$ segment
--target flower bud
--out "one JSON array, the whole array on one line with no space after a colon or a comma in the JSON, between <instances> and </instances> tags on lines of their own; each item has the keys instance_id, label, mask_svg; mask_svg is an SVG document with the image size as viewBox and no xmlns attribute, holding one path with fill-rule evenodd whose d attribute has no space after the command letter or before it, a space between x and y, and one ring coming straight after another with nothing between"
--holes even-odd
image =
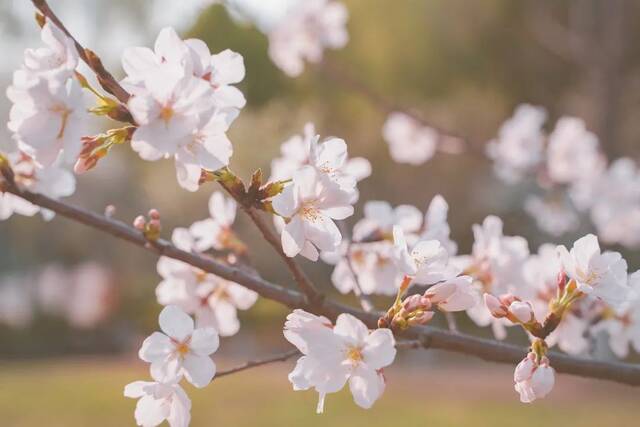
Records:
<instances>
[{"instance_id":1,"label":"flower bud","mask_svg":"<svg viewBox=\"0 0 640 427\"><path fill-rule=\"evenodd\" d=\"M116 207L113 205L111 204L105 207L104 215L109 218L110 218L114 216L116 212Z\"/></svg>"},{"instance_id":2,"label":"flower bud","mask_svg":"<svg viewBox=\"0 0 640 427\"><path fill-rule=\"evenodd\" d=\"M134 219L133 224L134 228L135 228L140 231L144 231L146 224L146 220L144 216L140 215Z\"/></svg>"},{"instance_id":3,"label":"flower bud","mask_svg":"<svg viewBox=\"0 0 640 427\"><path fill-rule=\"evenodd\" d=\"M160 220L160 214L158 210L154 208L150 210L149 209L148 215L150 219L155 220Z\"/></svg>"},{"instance_id":4,"label":"flower bud","mask_svg":"<svg viewBox=\"0 0 640 427\"><path fill-rule=\"evenodd\" d=\"M517 319L517 320L524 324L532 322L536 318L532 307L529 302L515 301L510 304L508 311Z\"/></svg>"},{"instance_id":5,"label":"flower bud","mask_svg":"<svg viewBox=\"0 0 640 427\"><path fill-rule=\"evenodd\" d=\"M421 308L421 299L422 299L421 295L411 295L404 300L403 305L404 310L408 312L412 312L417 310Z\"/></svg>"},{"instance_id":6,"label":"flower bud","mask_svg":"<svg viewBox=\"0 0 640 427\"><path fill-rule=\"evenodd\" d=\"M430 299L431 303L436 304L445 300L455 293L456 289L455 283L451 282L443 282L435 285L429 288L424 294L426 298Z\"/></svg>"},{"instance_id":7,"label":"flower bud","mask_svg":"<svg viewBox=\"0 0 640 427\"><path fill-rule=\"evenodd\" d=\"M511 305L514 301L519 301L521 300L517 297L509 293L507 293L500 296L499 299L502 304L507 307Z\"/></svg>"},{"instance_id":8,"label":"flower bud","mask_svg":"<svg viewBox=\"0 0 640 427\"><path fill-rule=\"evenodd\" d=\"M418 315L408 319L408 326L424 325L428 323L433 317L435 313L432 311L424 311Z\"/></svg>"},{"instance_id":9,"label":"flower bud","mask_svg":"<svg viewBox=\"0 0 640 427\"><path fill-rule=\"evenodd\" d=\"M95 167L97 164L98 158L91 156L89 157L79 157L74 166L74 172L79 175L84 173Z\"/></svg>"},{"instance_id":10,"label":"flower bud","mask_svg":"<svg viewBox=\"0 0 640 427\"><path fill-rule=\"evenodd\" d=\"M503 305L499 299L489 293L485 293L484 296L485 305L494 317L498 318L502 318L506 316L508 312L507 308Z\"/></svg>"}]
</instances>

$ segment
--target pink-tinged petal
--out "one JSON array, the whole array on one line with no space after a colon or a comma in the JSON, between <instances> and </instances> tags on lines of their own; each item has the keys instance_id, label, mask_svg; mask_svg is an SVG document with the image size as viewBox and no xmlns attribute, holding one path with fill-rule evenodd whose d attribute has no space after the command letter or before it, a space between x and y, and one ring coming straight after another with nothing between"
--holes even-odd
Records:
<instances>
[{"instance_id":1,"label":"pink-tinged petal","mask_svg":"<svg viewBox=\"0 0 640 427\"><path fill-rule=\"evenodd\" d=\"M450 297L455 293L456 289L455 283L449 282L444 282L432 286L425 292L425 296L429 297L432 303L437 304L445 300Z\"/></svg>"},{"instance_id":2,"label":"pink-tinged petal","mask_svg":"<svg viewBox=\"0 0 640 427\"><path fill-rule=\"evenodd\" d=\"M219 85L225 85L239 83L245 78L245 67L243 57L239 54L228 49L227 49L219 53L211 56L212 78L213 82Z\"/></svg>"},{"instance_id":3,"label":"pink-tinged petal","mask_svg":"<svg viewBox=\"0 0 640 427\"><path fill-rule=\"evenodd\" d=\"M196 162L192 161L193 159L188 159L183 150L179 149L175 157L176 177L179 184L182 188L188 191L195 192L199 189L200 185L199 181L201 177L202 167Z\"/></svg>"},{"instance_id":4,"label":"pink-tinged petal","mask_svg":"<svg viewBox=\"0 0 640 427\"><path fill-rule=\"evenodd\" d=\"M349 380L349 384L352 395L356 404L365 409L371 408L377 399L383 394L385 387L384 377L373 369L366 367L361 367L355 371Z\"/></svg>"},{"instance_id":5,"label":"pink-tinged petal","mask_svg":"<svg viewBox=\"0 0 640 427\"><path fill-rule=\"evenodd\" d=\"M169 27L164 27L159 33L156 39L154 47L155 54L159 56L162 61L180 63L186 59L189 54L189 51L187 46L181 39L173 28Z\"/></svg>"},{"instance_id":6,"label":"pink-tinged petal","mask_svg":"<svg viewBox=\"0 0 640 427\"><path fill-rule=\"evenodd\" d=\"M273 208L278 214L285 217L289 217L293 216L299 207L299 203L298 198L296 192L295 184L288 186L278 195L272 199Z\"/></svg>"},{"instance_id":7,"label":"pink-tinged petal","mask_svg":"<svg viewBox=\"0 0 640 427\"><path fill-rule=\"evenodd\" d=\"M170 337L178 341L182 342L194 332L194 323L192 318L177 306L170 305L164 308L160 314L159 318L159 322L161 330Z\"/></svg>"},{"instance_id":8,"label":"pink-tinged petal","mask_svg":"<svg viewBox=\"0 0 640 427\"><path fill-rule=\"evenodd\" d=\"M230 282L226 290L229 298L234 306L241 310L247 310L253 306L256 302L258 298L258 294L257 293L238 284Z\"/></svg>"},{"instance_id":9,"label":"pink-tinged petal","mask_svg":"<svg viewBox=\"0 0 640 427\"><path fill-rule=\"evenodd\" d=\"M361 321L352 315L347 313L343 313L338 316L334 329L334 333L348 341L350 345L355 345L360 346L364 344L366 339L369 334L369 331L366 325Z\"/></svg>"},{"instance_id":10,"label":"pink-tinged petal","mask_svg":"<svg viewBox=\"0 0 640 427\"><path fill-rule=\"evenodd\" d=\"M134 81L143 81L149 73L153 72L154 69L158 67L158 63L157 58L154 53L150 49L143 47L127 47L122 54L122 67L126 74Z\"/></svg>"},{"instance_id":11,"label":"pink-tinged petal","mask_svg":"<svg viewBox=\"0 0 640 427\"><path fill-rule=\"evenodd\" d=\"M178 385L173 385L174 393L175 393L171 402L170 413L167 419L170 427L188 427L191 419L190 411L191 409L191 402L184 390Z\"/></svg>"},{"instance_id":12,"label":"pink-tinged petal","mask_svg":"<svg viewBox=\"0 0 640 427\"><path fill-rule=\"evenodd\" d=\"M328 208L324 208L321 210L323 214L333 219L338 220L343 220L353 215L354 211L353 206L347 205L342 206L337 206Z\"/></svg>"},{"instance_id":13,"label":"pink-tinged petal","mask_svg":"<svg viewBox=\"0 0 640 427\"><path fill-rule=\"evenodd\" d=\"M160 425L169 415L170 411L170 407L165 399L156 399L150 395L144 395L138 402L134 414L137 424L144 427L152 427Z\"/></svg>"},{"instance_id":14,"label":"pink-tinged petal","mask_svg":"<svg viewBox=\"0 0 640 427\"><path fill-rule=\"evenodd\" d=\"M310 260L311 261L315 262L318 260L319 256L319 252L315 246L311 243L309 241L305 241L305 242L299 254L304 257Z\"/></svg>"},{"instance_id":15,"label":"pink-tinged petal","mask_svg":"<svg viewBox=\"0 0 640 427\"><path fill-rule=\"evenodd\" d=\"M313 386L309 379L309 373L316 369L317 364L316 360L307 356L302 356L297 360L296 365L293 370L289 373L288 378L291 383L292 383L294 391L307 390Z\"/></svg>"},{"instance_id":16,"label":"pink-tinged petal","mask_svg":"<svg viewBox=\"0 0 640 427\"><path fill-rule=\"evenodd\" d=\"M395 344L395 340L392 333L389 329L377 329L365 338L365 345L362 351L363 361L370 367L376 370L390 365L394 361L396 353Z\"/></svg>"},{"instance_id":17,"label":"pink-tinged petal","mask_svg":"<svg viewBox=\"0 0 640 427\"><path fill-rule=\"evenodd\" d=\"M525 357L516 367L514 373L514 382L522 382L530 379L536 367L534 361L529 357Z\"/></svg>"},{"instance_id":18,"label":"pink-tinged petal","mask_svg":"<svg viewBox=\"0 0 640 427\"><path fill-rule=\"evenodd\" d=\"M172 233L172 237L171 239L173 244L178 248L184 251L190 252L194 245L194 240L191 234L188 229L179 227L174 229Z\"/></svg>"},{"instance_id":19,"label":"pink-tinged petal","mask_svg":"<svg viewBox=\"0 0 640 427\"><path fill-rule=\"evenodd\" d=\"M555 374L553 368L545 365L541 365L536 369L531 378L531 386L535 394L536 398L542 398L551 392L555 383Z\"/></svg>"},{"instance_id":20,"label":"pink-tinged petal","mask_svg":"<svg viewBox=\"0 0 640 427\"><path fill-rule=\"evenodd\" d=\"M163 360L157 360L152 362L150 368L150 374L154 380L163 383L178 382L182 376L182 364L180 359L175 356L170 356Z\"/></svg>"},{"instance_id":21,"label":"pink-tinged petal","mask_svg":"<svg viewBox=\"0 0 640 427\"><path fill-rule=\"evenodd\" d=\"M348 159L347 163L343 169L345 173L349 175L355 177L356 181L360 181L370 176L372 172L372 168L370 162L365 158L359 157Z\"/></svg>"},{"instance_id":22,"label":"pink-tinged petal","mask_svg":"<svg viewBox=\"0 0 640 427\"><path fill-rule=\"evenodd\" d=\"M148 362L153 362L166 359L169 354L174 350L174 346L168 336L159 332L155 332L145 339L139 351L139 356L141 360Z\"/></svg>"},{"instance_id":23,"label":"pink-tinged petal","mask_svg":"<svg viewBox=\"0 0 640 427\"><path fill-rule=\"evenodd\" d=\"M303 223L298 216L292 218L290 222L284 226L281 236L282 246L285 254L290 257L296 256L302 249L305 242L305 239Z\"/></svg>"},{"instance_id":24,"label":"pink-tinged petal","mask_svg":"<svg viewBox=\"0 0 640 427\"><path fill-rule=\"evenodd\" d=\"M313 219L302 222L306 239L310 241L319 249L323 251L328 251L335 250L340 244L342 237L340 231L336 225L331 219L320 214Z\"/></svg>"},{"instance_id":25,"label":"pink-tinged petal","mask_svg":"<svg viewBox=\"0 0 640 427\"><path fill-rule=\"evenodd\" d=\"M214 377L216 371L216 367L212 359L208 356L200 356L192 354L187 354L184 359L183 366L185 378L195 387L202 388L208 385Z\"/></svg>"},{"instance_id":26,"label":"pink-tinged petal","mask_svg":"<svg viewBox=\"0 0 640 427\"><path fill-rule=\"evenodd\" d=\"M193 74L199 77L202 77L210 71L211 54L206 43L198 39L188 39L183 41L189 49L193 66Z\"/></svg>"},{"instance_id":27,"label":"pink-tinged petal","mask_svg":"<svg viewBox=\"0 0 640 427\"><path fill-rule=\"evenodd\" d=\"M293 175L293 184L298 193L298 197L304 200L308 200L316 198L318 195L318 172L311 166L307 165L297 170Z\"/></svg>"},{"instance_id":28,"label":"pink-tinged petal","mask_svg":"<svg viewBox=\"0 0 640 427\"><path fill-rule=\"evenodd\" d=\"M219 339L217 331L213 328L203 328L201 329L197 329L193 332L189 346L190 350L197 355L202 356L207 356L215 352L219 346Z\"/></svg>"},{"instance_id":29,"label":"pink-tinged petal","mask_svg":"<svg viewBox=\"0 0 640 427\"><path fill-rule=\"evenodd\" d=\"M246 104L246 100L243 94L240 90L233 86L221 86L214 91L214 97L216 104L219 108L225 108L229 107L234 108L243 108Z\"/></svg>"},{"instance_id":30,"label":"pink-tinged petal","mask_svg":"<svg viewBox=\"0 0 640 427\"><path fill-rule=\"evenodd\" d=\"M126 385L124 389L124 396L131 398L137 398L141 397L146 394L144 388L152 386L156 383L144 381L136 381Z\"/></svg>"},{"instance_id":31,"label":"pink-tinged petal","mask_svg":"<svg viewBox=\"0 0 640 427\"><path fill-rule=\"evenodd\" d=\"M240 323L237 316L237 311L235 306L226 300L218 300L212 308L215 319L215 324L219 334L222 336L234 336L240 329Z\"/></svg>"},{"instance_id":32,"label":"pink-tinged petal","mask_svg":"<svg viewBox=\"0 0 640 427\"><path fill-rule=\"evenodd\" d=\"M408 205L400 205L396 207L394 212L395 216L396 224L400 226L405 232L417 232L422 225L423 220L421 211L414 206Z\"/></svg>"}]
</instances>

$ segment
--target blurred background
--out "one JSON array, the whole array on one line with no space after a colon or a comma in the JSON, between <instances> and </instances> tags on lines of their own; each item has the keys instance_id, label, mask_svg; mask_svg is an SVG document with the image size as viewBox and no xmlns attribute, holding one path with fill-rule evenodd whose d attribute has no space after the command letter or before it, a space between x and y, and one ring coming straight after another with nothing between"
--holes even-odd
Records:
<instances>
[{"instance_id":1,"label":"blurred background","mask_svg":"<svg viewBox=\"0 0 640 427\"><path fill-rule=\"evenodd\" d=\"M329 66L366 84L391 101L411 108L432 122L467 138L479 152L517 105L526 102L547 108L551 125L561 114L581 117L598 136L608 158L627 156L638 159L640 126L640 46L633 42L640 37L640 3L622 0L509 1L417 0L347 0L350 42L343 50L326 52ZM15 216L0 224L0 413L6 426L96 426L133 425L133 400L121 398L122 386L145 375L146 365L134 358L141 339L156 327L160 306L155 302L156 258L113 238L58 217L51 221ZM393 164L380 131L387 114L316 66L308 66L301 78L288 78L269 61L266 36L254 27L231 18L223 7L200 1L51 1L51 6L81 43L97 51L118 77L122 75L119 55L126 46L150 46L162 26L173 25L183 36L203 39L214 53L228 48L243 54L248 74L239 86L249 101L228 134L235 146L231 166L243 178L259 167L268 172L270 160L279 155L280 144L312 120L321 136L337 135L348 142L350 155L369 158L374 174L360 184L361 198L351 223L362 217L358 207L369 199L412 204L424 210L435 194L442 194L450 204L449 222L461 253L468 253L472 243L471 225L494 213L505 220L505 233L526 236L532 252L543 242L568 243L591 229L587 220L576 233L557 240L539 231L523 210L523 201L532 188L528 183L509 187L493 176L490 162L478 154L440 154L421 167ZM539 425L546 422L585 426L635 423L637 391L625 387L561 376L551 398L531 406L520 405L511 386L512 369L436 352L407 353L387 374L389 389L371 412L364 415L344 392L328 398L325 416L314 417L315 394L292 392L285 376L290 364L270 366L218 380L204 391L189 389L194 400L193 425L357 425L386 426L402 412L408 415L403 425ZM126 147L117 147L95 170L78 178L78 192L68 201L101 212L112 203L118 218L128 222L153 207L161 210L166 237L175 228L208 217L207 200L215 187L209 183L193 194L178 188L172 161L146 163ZM249 311L240 313L243 328L237 336L224 339L215 360L222 367L289 348L280 333L286 310L263 299ZM6 89L25 49L40 44L32 6L26 0L0 1L0 80ZM252 259L264 278L290 286L292 282L268 246L257 238L252 225L240 215L235 230L250 244ZM235 0L258 10L266 21L279 17L293 1L282 0ZM330 265L302 262L316 282L331 294ZM639 253L615 247L627 258L632 272L640 265ZM472 327L463 314L459 317L460 329L487 337L490 332ZM6 119L10 103L2 97L0 110ZM509 339L523 344L527 339L513 331ZM3 127L2 142L10 137Z\"/></svg>"}]
</instances>

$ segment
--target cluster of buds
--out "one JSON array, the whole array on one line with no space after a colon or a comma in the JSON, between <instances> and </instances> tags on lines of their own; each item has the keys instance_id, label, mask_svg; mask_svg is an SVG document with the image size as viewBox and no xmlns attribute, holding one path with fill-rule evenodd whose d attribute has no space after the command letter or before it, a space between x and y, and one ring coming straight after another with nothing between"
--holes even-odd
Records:
<instances>
[{"instance_id":1,"label":"cluster of buds","mask_svg":"<svg viewBox=\"0 0 640 427\"><path fill-rule=\"evenodd\" d=\"M514 373L515 390L519 393L521 402L526 403L530 403L537 399L545 397L553 388L555 381L555 371L550 365L546 353L548 349L544 340L535 340L532 345L531 350L527 355L516 367Z\"/></svg>"},{"instance_id":2,"label":"cluster of buds","mask_svg":"<svg viewBox=\"0 0 640 427\"><path fill-rule=\"evenodd\" d=\"M136 217L133 222L133 226L138 230L142 232L147 240L154 241L158 239L160 235L161 231L160 212L156 209L151 209L148 213L148 221L142 214Z\"/></svg>"},{"instance_id":3,"label":"cluster of buds","mask_svg":"<svg viewBox=\"0 0 640 427\"><path fill-rule=\"evenodd\" d=\"M484 293L484 302L494 318L506 318L516 324L524 324L524 325L536 322L535 316L531 302L523 301L519 298L511 294L504 294L498 297L496 297L488 293Z\"/></svg>"},{"instance_id":4,"label":"cluster of buds","mask_svg":"<svg viewBox=\"0 0 640 427\"><path fill-rule=\"evenodd\" d=\"M75 174L82 174L95 167L100 159L106 156L113 145L126 143L130 141L135 127L131 126L110 130L105 133L92 136L88 136L82 137L82 149L74 168Z\"/></svg>"},{"instance_id":5,"label":"cluster of buds","mask_svg":"<svg viewBox=\"0 0 640 427\"><path fill-rule=\"evenodd\" d=\"M225 167L216 171L202 170L199 184L201 185L207 182L217 181L226 189L229 194L243 206L247 208L251 207L271 213L276 214L272 207L270 199L281 193L286 185L290 180L269 182L263 185L262 181L263 177L261 169L257 169L252 176L248 188L229 168Z\"/></svg>"},{"instance_id":6,"label":"cluster of buds","mask_svg":"<svg viewBox=\"0 0 640 427\"><path fill-rule=\"evenodd\" d=\"M413 326L424 325L431 321L435 314L434 309L439 307L443 303L449 299L456 291L456 285L450 282L446 282L432 286L422 294L414 294L407 297L402 301L399 301L390 308L384 316L379 319L378 326L382 328L388 327L394 330L405 330Z\"/></svg>"}]
</instances>

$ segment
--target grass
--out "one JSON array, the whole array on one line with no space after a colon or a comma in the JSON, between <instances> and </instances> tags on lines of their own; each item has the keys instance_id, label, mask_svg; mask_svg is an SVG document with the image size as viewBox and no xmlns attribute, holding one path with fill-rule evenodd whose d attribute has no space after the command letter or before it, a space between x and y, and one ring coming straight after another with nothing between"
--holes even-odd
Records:
<instances>
[{"instance_id":1,"label":"grass","mask_svg":"<svg viewBox=\"0 0 640 427\"><path fill-rule=\"evenodd\" d=\"M551 397L532 405L521 405L511 387L510 368L479 364L472 369L423 368L412 371L397 369L388 371L389 385L382 399L368 412L354 406L348 391L328 396L324 416L315 415L316 394L312 392L293 392L287 380L288 365L272 365L244 372L217 380L204 390L186 387L193 401L192 426L306 426L352 426L385 427L396 425L407 427L429 426L520 427L551 425L598 427L606 425L636 425L639 391L628 387L561 376ZM3 363L0 367L0 425L12 427L44 426L48 427L121 426L134 425L133 412L136 401L122 397L122 388L126 383L147 377L143 364L136 361L93 359Z\"/></svg>"}]
</instances>

